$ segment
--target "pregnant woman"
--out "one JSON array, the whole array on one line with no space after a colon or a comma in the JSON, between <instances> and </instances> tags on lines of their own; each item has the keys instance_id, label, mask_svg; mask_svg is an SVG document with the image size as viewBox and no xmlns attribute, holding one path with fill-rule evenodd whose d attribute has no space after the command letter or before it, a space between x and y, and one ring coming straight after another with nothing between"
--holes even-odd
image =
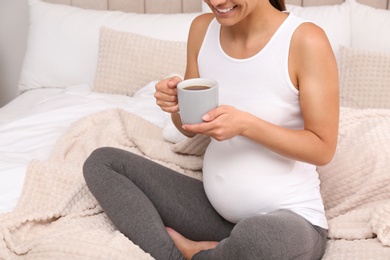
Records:
<instances>
[{"instance_id":1,"label":"pregnant woman","mask_svg":"<svg viewBox=\"0 0 390 260\"><path fill-rule=\"evenodd\" d=\"M328 227L321 196L316 165L324 165L333 158L337 141L339 108L337 67L330 44L323 30L315 25L284 11L285 7L284 1L264 0L205 0L213 13L199 15L192 23L188 39L186 79L199 77L216 79L219 84L220 106L203 115L204 122L192 125L182 124L178 113L177 90L176 86L182 79L178 77L164 79L157 84L155 95L157 104L165 111L171 113L173 122L182 133L190 137L199 134L210 136L211 140L204 157L203 172L203 181L192 179L139 156L118 149L102 148L94 151L84 164L84 175L88 186L114 225L130 239L156 259L208 259L213 260L272 259L276 260L293 259L308 260L321 259L324 254Z\"/></svg>"}]
</instances>

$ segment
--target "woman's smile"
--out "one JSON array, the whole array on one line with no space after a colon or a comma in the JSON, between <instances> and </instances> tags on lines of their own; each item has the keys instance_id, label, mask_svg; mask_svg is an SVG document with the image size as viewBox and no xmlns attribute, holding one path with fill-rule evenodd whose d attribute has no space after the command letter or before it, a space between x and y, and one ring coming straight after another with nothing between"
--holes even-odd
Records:
<instances>
[{"instance_id":1,"label":"woman's smile","mask_svg":"<svg viewBox=\"0 0 390 260\"><path fill-rule=\"evenodd\" d=\"M236 6L232 6L234 7L224 8L222 8L214 7L217 13L222 14L223 14L223 15L231 12Z\"/></svg>"}]
</instances>

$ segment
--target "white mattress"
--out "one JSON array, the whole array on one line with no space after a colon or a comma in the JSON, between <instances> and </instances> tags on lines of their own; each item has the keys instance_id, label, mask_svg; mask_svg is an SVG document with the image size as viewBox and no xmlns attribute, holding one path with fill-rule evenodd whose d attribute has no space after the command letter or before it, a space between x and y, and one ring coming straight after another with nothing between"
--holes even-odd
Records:
<instances>
[{"instance_id":1,"label":"white mattress","mask_svg":"<svg viewBox=\"0 0 390 260\"><path fill-rule=\"evenodd\" d=\"M27 164L33 159L46 160L58 138L67 130L71 123L87 115L103 110L115 108L120 108L134 113L164 128L164 122L168 122L168 114L164 112L157 106L153 95L155 82L151 82L141 89L132 97L91 92L90 87L86 85L73 86L63 89L54 89L46 88L31 90L22 94L13 101L0 109L0 213L13 210L21 193Z\"/></svg>"}]
</instances>

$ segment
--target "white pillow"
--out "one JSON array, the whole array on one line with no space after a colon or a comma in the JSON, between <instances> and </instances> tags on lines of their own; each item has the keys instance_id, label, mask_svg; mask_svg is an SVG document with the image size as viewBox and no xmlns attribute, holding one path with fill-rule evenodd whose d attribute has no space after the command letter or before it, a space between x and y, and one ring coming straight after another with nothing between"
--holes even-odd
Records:
<instances>
[{"instance_id":1,"label":"white pillow","mask_svg":"<svg viewBox=\"0 0 390 260\"><path fill-rule=\"evenodd\" d=\"M210 8L203 0L202 3L202 13L207 13L212 12L210 9Z\"/></svg>"},{"instance_id":2,"label":"white pillow","mask_svg":"<svg viewBox=\"0 0 390 260\"><path fill-rule=\"evenodd\" d=\"M352 1L351 0L352 9L351 13L352 37L352 47L362 49L390 53L390 10L378 9Z\"/></svg>"},{"instance_id":3,"label":"white pillow","mask_svg":"<svg viewBox=\"0 0 390 260\"><path fill-rule=\"evenodd\" d=\"M327 35L332 46L332 48L337 58L339 55L339 49L340 45L347 46L351 46L351 29L350 14L351 4L347 2L342 4L338 5L310 6L304 7L293 5L286 5L287 11L291 12L295 15L310 21L321 27Z\"/></svg>"},{"instance_id":4,"label":"white pillow","mask_svg":"<svg viewBox=\"0 0 390 260\"><path fill-rule=\"evenodd\" d=\"M29 0L30 14L30 23L27 50L22 68L19 86L19 93L32 88L49 87L62 87L93 82L97 65L98 53L99 30L102 25L118 30L132 32L159 39L177 41L186 41L191 22L200 13L172 14L143 14L127 13L116 11L108 11L88 10L70 6L47 3L36 0Z\"/></svg>"}]
</instances>

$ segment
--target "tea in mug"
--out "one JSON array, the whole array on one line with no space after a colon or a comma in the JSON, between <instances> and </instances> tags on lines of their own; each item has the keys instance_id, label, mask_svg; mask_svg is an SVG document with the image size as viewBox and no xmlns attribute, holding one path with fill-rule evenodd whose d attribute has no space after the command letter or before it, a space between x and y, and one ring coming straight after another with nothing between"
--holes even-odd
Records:
<instances>
[{"instance_id":1,"label":"tea in mug","mask_svg":"<svg viewBox=\"0 0 390 260\"><path fill-rule=\"evenodd\" d=\"M200 86L191 86L185 87L182 89L189 90L203 90L211 88L207 86L202 86L198 85Z\"/></svg>"}]
</instances>

